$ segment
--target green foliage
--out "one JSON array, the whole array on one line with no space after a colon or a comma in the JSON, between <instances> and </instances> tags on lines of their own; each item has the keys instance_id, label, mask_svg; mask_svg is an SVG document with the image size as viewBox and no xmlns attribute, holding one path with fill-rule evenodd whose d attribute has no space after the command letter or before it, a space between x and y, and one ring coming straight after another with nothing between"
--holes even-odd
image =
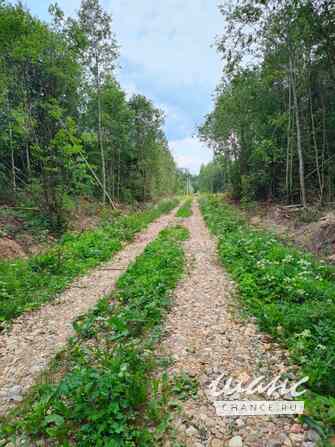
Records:
<instances>
[{"instance_id":1,"label":"green foliage","mask_svg":"<svg viewBox=\"0 0 335 447\"><path fill-rule=\"evenodd\" d=\"M187 400L191 398L195 399L197 395L199 385L196 378L192 377L185 373L183 373L174 377L172 391L174 395L183 401Z\"/></svg>"},{"instance_id":2,"label":"green foliage","mask_svg":"<svg viewBox=\"0 0 335 447\"><path fill-rule=\"evenodd\" d=\"M281 106L280 100L272 93L266 79L262 79L262 74L256 70L245 69L235 76L230 85L223 84L218 93L213 112L207 116L205 121L199 130L201 138L208 143L215 147L217 161L211 166L204 167L204 175L209 170L213 184L204 188L204 192L222 192L219 180L224 183L225 190L231 191L235 198L248 200L263 199L274 194L279 195L280 189L276 174L281 173L285 167L284 159L277 157L281 139L271 138L274 126L269 116L278 114ZM285 127L276 126L277 132L285 131Z\"/></svg>"},{"instance_id":3,"label":"green foliage","mask_svg":"<svg viewBox=\"0 0 335 447\"><path fill-rule=\"evenodd\" d=\"M216 156L225 157L225 187L232 192L237 199L254 200L278 199L305 205L303 190L306 190L309 201L334 201L334 164L335 146L331 136L334 130L335 104L334 98L335 80L334 75L335 61L331 56L335 50L334 41L325 37L335 32L335 9L325 1L316 2L305 0L274 0L270 2L259 0L223 0L219 8L223 16L223 30L216 44L223 63L223 76L217 88L213 111L207 115L199 131L200 137L214 149ZM204 191L217 192L207 187Z\"/></svg>"},{"instance_id":4,"label":"green foliage","mask_svg":"<svg viewBox=\"0 0 335 447\"><path fill-rule=\"evenodd\" d=\"M135 234L146 227L150 222L177 206L177 200L165 200L156 206L143 212L116 217L111 223L107 222L101 227L95 230L89 230L79 234L65 234L60 241L52 248L44 253L26 260L4 261L0 262L0 321L8 321L28 310L34 309L53 298L60 292L76 277L103 262L111 258L113 254L120 250L123 242L132 240Z\"/></svg>"},{"instance_id":5,"label":"green foliage","mask_svg":"<svg viewBox=\"0 0 335 447\"><path fill-rule=\"evenodd\" d=\"M163 129L163 113L142 95L136 95L129 100L114 77L118 47L113 33L112 18L103 8L97 0L82 0L78 15L67 19L57 5L50 6L51 22L46 23L35 17L20 3L15 6L7 2L0 2L0 198L6 202L20 204L28 198L34 207L38 206L53 233L64 233L67 227L69 205L83 196L103 197L103 201L133 203L153 200L174 194L177 188L177 178L176 166L167 144Z\"/></svg>"},{"instance_id":6,"label":"green foliage","mask_svg":"<svg viewBox=\"0 0 335 447\"><path fill-rule=\"evenodd\" d=\"M176 185L176 166L168 147L167 139L162 130L164 122L164 116L163 112L155 107L150 100L141 95L134 95L128 103L133 115L133 126L132 133L134 149L131 155L133 163L128 172L130 186L137 201L144 201L154 197L158 197L167 192L175 191Z\"/></svg>"},{"instance_id":7,"label":"green foliage","mask_svg":"<svg viewBox=\"0 0 335 447\"><path fill-rule=\"evenodd\" d=\"M334 372L335 362L335 270L321 261L315 260L312 255L303 252L291 246L284 245L271 234L248 226L244 219L236 209L226 204L218 197L209 197L201 199L201 208L205 219L210 229L218 238L218 246L220 259L238 284L241 298L248 308L257 318L261 328L269 332L289 348L293 360L300 365L302 374L309 376L308 386L313 394L310 403L313 415L321 417L335 429L334 421L331 417L335 410L333 396L335 392L335 376ZM318 408L322 401L325 409L318 414Z\"/></svg>"},{"instance_id":8,"label":"green foliage","mask_svg":"<svg viewBox=\"0 0 335 447\"><path fill-rule=\"evenodd\" d=\"M192 204L193 200L192 198L188 198L182 205L178 210L176 214L176 217L185 218L190 217L192 214Z\"/></svg>"},{"instance_id":9,"label":"green foliage","mask_svg":"<svg viewBox=\"0 0 335 447\"><path fill-rule=\"evenodd\" d=\"M151 243L119 280L112 302L108 299L103 299L94 310L74 325L78 335L69 347L70 360L66 373L58 383L37 386L33 398L23 413L4 422L2 426L2 437L15 440L17 436L26 436L28 443L38 439L46 440L54 445L103 446L156 446L158 439L167 426L168 420L164 410L167 404L167 393L168 382L166 374L159 380L151 378L151 373L156 364L154 356L155 343L159 336L159 326L170 302L169 296L183 272L184 258L182 243L188 236L187 230L182 227L174 227L162 231L156 240ZM195 383L184 377L177 381L175 386L179 394L195 393ZM90 343L84 342L89 337Z\"/></svg>"},{"instance_id":10,"label":"green foliage","mask_svg":"<svg viewBox=\"0 0 335 447\"><path fill-rule=\"evenodd\" d=\"M224 192L226 185L225 183L226 171L224 162L218 158L211 162L206 165L202 165L200 169L198 181L199 183L199 191L203 193L215 193Z\"/></svg>"}]
</instances>

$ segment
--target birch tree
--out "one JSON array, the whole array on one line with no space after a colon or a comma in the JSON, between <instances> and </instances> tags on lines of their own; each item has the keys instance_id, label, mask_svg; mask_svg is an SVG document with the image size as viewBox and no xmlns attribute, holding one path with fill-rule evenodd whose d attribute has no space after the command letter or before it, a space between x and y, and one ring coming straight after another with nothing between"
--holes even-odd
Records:
<instances>
[{"instance_id":1,"label":"birch tree","mask_svg":"<svg viewBox=\"0 0 335 447\"><path fill-rule=\"evenodd\" d=\"M97 119L97 136L101 159L102 195L103 204L106 202L107 181L105 149L104 135L102 121L103 107L101 89L106 76L110 76L114 68L118 53L118 47L114 36L112 32L112 17L107 12L103 10L98 0L83 0L79 12L79 25L86 41L85 49L82 53L82 61L87 70L88 80L92 80L96 89L97 95L97 106L98 110Z\"/></svg>"}]
</instances>

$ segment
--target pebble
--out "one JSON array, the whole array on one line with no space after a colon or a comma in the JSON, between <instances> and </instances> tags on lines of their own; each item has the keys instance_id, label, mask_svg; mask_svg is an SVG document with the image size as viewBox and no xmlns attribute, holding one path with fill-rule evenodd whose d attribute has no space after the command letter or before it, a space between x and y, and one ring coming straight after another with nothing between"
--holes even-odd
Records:
<instances>
[{"instance_id":1,"label":"pebble","mask_svg":"<svg viewBox=\"0 0 335 447\"><path fill-rule=\"evenodd\" d=\"M10 388L7 393L7 399L16 402L20 402L23 400L22 393L22 387L17 385Z\"/></svg>"},{"instance_id":2,"label":"pebble","mask_svg":"<svg viewBox=\"0 0 335 447\"><path fill-rule=\"evenodd\" d=\"M291 446L292 443L291 442L289 438L285 433L281 433L279 436L279 438L282 444L284 444L286 446Z\"/></svg>"},{"instance_id":3,"label":"pebble","mask_svg":"<svg viewBox=\"0 0 335 447\"><path fill-rule=\"evenodd\" d=\"M320 436L316 431L312 430L308 430L305 434L305 440L307 441L311 441L316 443L317 442L320 440Z\"/></svg>"},{"instance_id":4,"label":"pebble","mask_svg":"<svg viewBox=\"0 0 335 447\"><path fill-rule=\"evenodd\" d=\"M282 445L282 441L279 439L271 439L273 440L269 440L267 444L267 447L281 447Z\"/></svg>"},{"instance_id":5,"label":"pebble","mask_svg":"<svg viewBox=\"0 0 335 447\"><path fill-rule=\"evenodd\" d=\"M207 416L206 414L201 414L200 413L199 418L203 423L204 424L209 428L211 428L215 426L215 421Z\"/></svg>"},{"instance_id":6,"label":"pebble","mask_svg":"<svg viewBox=\"0 0 335 447\"><path fill-rule=\"evenodd\" d=\"M302 426L298 424L294 424L294 426L293 424L290 431L293 433L302 433L304 431Z\"/></svg>"},{"instance_id":7,"label":"pebble","mask_svg":"<svg viewBox=\"0 0 335 447\"><path fill-rule=\"evenodd\" d=\"M241 437L240 436L236 436L232 438L231 438L228 445L230 447L243 447L243 442Z\"/></svg>"},{"instance_id":8,"label":"pebble","mask_svg":"<svg viewBox=\"0 0 335 447\"><path fill-rule=\"evenodd\" d=\"M211 442L210 447L224 447L225 445L223 441L219 439L213 439Z\"/></svg>"},{"instance_id":9,"label":"pebble","mask_svg":"<svg viewBox=\"0 0 335 447\"><path fill-rule=\"evenodd\" d=\"M192 436L198 436L199 434L198 430L193 426L191 426L186 429L186 434L191 437Z\"/></svg>"},{"instance_id":10,"label":"pebble","mask_svg":"<svg viewBox=\"0 0 335 447\"><path fill-rule=\"evenodd\" d=\"M289 436L290 440L297 443L301 443L304 439L304 435L299 433L299 434L294 433L290 433Z\"/></svg>"},{"instance_id":11,"label":"pebble","mask_svg":"<svg viewBox=\"0 0 335 447\"><path fill-rule=\"evenodd\" d=\"M237 419L236 421L236 425L241 428L242 427L246 426L245 425L245 421L242 419Z\"/></svg>"},{"instance_id":12,"label":"pebble","mask_svg":"<svg viewBox=\"0 0 335 447\"><path fill-rule=\"evenodd\" d=\"M254 444L252 443L257 443L259 440L260 435L256 432L252 432L248 434L246 439L248 443Z\"/></svg>"}]
</instances>

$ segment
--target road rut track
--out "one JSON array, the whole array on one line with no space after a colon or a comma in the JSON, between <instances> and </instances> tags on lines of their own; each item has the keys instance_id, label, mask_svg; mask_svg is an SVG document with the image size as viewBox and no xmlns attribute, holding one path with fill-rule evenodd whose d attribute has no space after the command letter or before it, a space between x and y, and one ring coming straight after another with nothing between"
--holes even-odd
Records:
<instances>
[{"instance_id":1,"label":"road rut track","mask_svg":"<svg viewBox=\"0 0 335 447\"><path fill-rule=\"evenodd\" d=\"M127 269L129 265L162 230L175 221L176 209L168 214L161 216L135 237L134 241L129 243L108 262L101 265L89 273L73 282L69 287L52 302L47 304L35 311L25 313L14 321L9 333L0 335L0 415L4 415L12 407L22 400L25 394L46 368L55 355L64 348L69 337L74 336L73 321L78 317L86 313L104 296L110 294L115 287L117 280Z\"/></svg>"},{"instance_id":2,"label":"road rut track","mask_svg":"<svg viewBox=\"0 0 335 447\"><path fill-rule=\"evenodd\" d=\"M194 202L192 216L183 222L190 232L190 239L184 243L188 266L188 273L176 288L174 295L174 303L168 316L164 332L164 338L158 350L159 355L172 357L174 361L168 375L185 373L197 379L199 386L197 399L189 399L183 406L181 414L175 416L172 424L179 444L188 447L213 447L242 446L259 447L298 446L311 447L316 446L317 433L299 424L294 416L272 416L220 417L216 415L213 399L208 392L209 385L222 374L250 383L251 380L264 375L267 383L282 373L288 373L295 379L294 371L288 365L288 352L283 349L268 336L260 331L252 318L246 319L241 317L241 309L235 286L219 262L217 254L217 242L209 233L201 215L198 205ZM271 397L236 395L236 399L261 400L276 400ZM174 446L170 436L163 447ZM215 400L225 400L223 396Z\"/></svg>"}]
</instances>

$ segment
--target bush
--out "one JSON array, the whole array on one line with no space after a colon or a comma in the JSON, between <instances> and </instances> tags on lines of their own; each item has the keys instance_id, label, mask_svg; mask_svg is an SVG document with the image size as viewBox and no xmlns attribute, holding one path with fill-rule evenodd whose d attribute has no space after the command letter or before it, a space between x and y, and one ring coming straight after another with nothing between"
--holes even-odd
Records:
<instances>
[{"instance_id":1,"label":"bush","mask_svg":"<svg viewBox=\"0 0 335 447\"><path fill-rule=\"evenodd\" d=\"M182 218L186 218L191 216L192 215L192 211L191 209L193 200L191 199L193 198L188 198L179 209L177 212L176 216Z\"/></svg>"}]
</instances>

